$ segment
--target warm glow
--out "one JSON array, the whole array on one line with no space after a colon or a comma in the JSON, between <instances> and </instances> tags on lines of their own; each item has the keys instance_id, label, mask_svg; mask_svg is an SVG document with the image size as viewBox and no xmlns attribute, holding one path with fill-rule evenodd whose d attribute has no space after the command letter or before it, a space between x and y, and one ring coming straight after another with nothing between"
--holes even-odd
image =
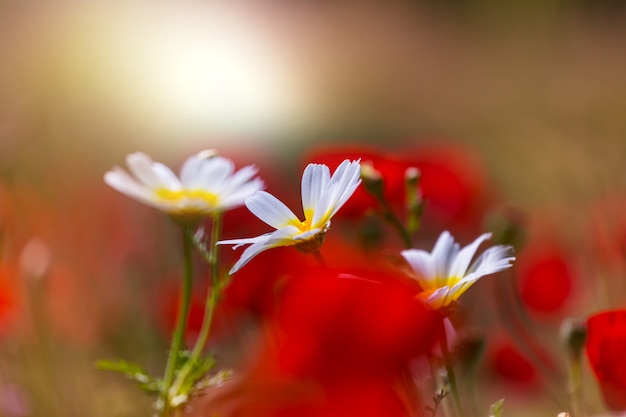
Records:
<instances>
[{"instance_id":1,"label":"warm glow","mask_svg":"<svg viewBox=\"0 0 626 417\"><path fill-rule=\"evenodd\" d=\"M143 27L134 28L130 42L124 41L122 53L126 56L118 62L125 62L131 82L128 94L138 94L139 101L138 105L145 106L156 113L157 119L164 120L174 127L186 130L237 131L259 128L263 129L285 117L292 89L288 84L288 77L281 71L281 61L260 28L256 27L240 15L219 10L211 11L180 7L145 20Z\"/></svg>"},{"instance_id":2,"label":"warm glow","mask_svg":"<svg viewBox=\"0 0 626 417\"><path fill-rule=\"evenodd\" d=\"M222 137L261 138L276 130L283 130L300 118L294 110L303 107L294 103L303 97L295 86L295 73L288 70L290 59L280 38L269 23L240 5L185 3L115 3L60 7L54 12L43 10L18 25L24 44L5 53L10 61L16 63L13 78L24 78L22 83L11 83L20 97L42 97L60 126L67 126L79 120L99 120L107 132L115 123L150 141L165 140L165 146L180 145L182 140L192 148L201 145L190 141L202 140L202 146L206 146L206 138L212 138L211 147ZM127 146L130 135L124 134L124 142ZM144 148L138 144L131 148Z\"/></svg>"}]
</instances>

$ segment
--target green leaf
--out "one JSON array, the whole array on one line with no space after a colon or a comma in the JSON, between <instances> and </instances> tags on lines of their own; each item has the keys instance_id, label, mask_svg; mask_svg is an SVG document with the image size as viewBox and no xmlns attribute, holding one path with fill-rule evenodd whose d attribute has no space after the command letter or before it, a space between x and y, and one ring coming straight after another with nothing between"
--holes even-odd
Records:
<instances>
[{"instance_id":1,"label":"green leaf","mask_svg":"<svg viewBox=\"0 0 626 417\"><path fill-rule=\"evenodd\" d=\"M129 379L135 381L141 389L149 393L160 393L162 386L161 380L150 376L138 365L121 359L115 360L104 359L96 361L95 365L98 369L103 370L121 373L122 374Z\"/></svg>"},{"instance_id":2,"label":"green leaf","mask_svg":"<svg viewBox=\"0 0 626 417\"><path fill-rule=\"evenodd\" d=\"M494 403L490 406L489 417L502 417L503 415L503 407L504 399L500 399L500 400Z\"/></svg>"},{"instance_id":3,"label":"green leaf","mask_svg":"<svg viewBox=\"0 0 626 417\"><path fill-rule=\"evenodd\" d=\"M122 373L126 376L132 379L136 380L140 382L147 382L149 378L144 370L138 365L121 359L119 360L111 360L105 359L103 360L98 360L95 364L98 369L112 371Z\"/></svg>"}]
</instances>

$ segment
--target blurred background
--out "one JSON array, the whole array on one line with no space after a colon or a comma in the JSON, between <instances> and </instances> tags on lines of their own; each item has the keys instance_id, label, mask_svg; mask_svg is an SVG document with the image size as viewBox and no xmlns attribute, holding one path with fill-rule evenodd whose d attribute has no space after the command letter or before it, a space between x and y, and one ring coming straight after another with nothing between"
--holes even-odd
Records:
<instances>
[{"instance_id":1,"label":"blurred background","mask_svg":"<svg viewBox=\"0 0 626 417\"><path fill-rule=\"evenodd\" d=\"M174 168L192 152L211 147L243 164L258 164L271 192L281 193L271 180L285 175L296 193L300 171L309 153L322 148L355 144L401 155L408 149L427 149L462 181L476 181L491 203L472 225L478 230L499 226L497 214L524 227L527 245L516 276L521 294L550 294L542 298L524 298L540 337L558 358L558 322L569 315L584 316L598 309L624 305L624 250L626 246L626 52L626 6L619 0L551 0L516 2L481 0L414 1L278 1L88 2L56 1L40 2L0 0L0 355L0 416L115 416L148 415L151 402L118 377L94 370L93 360L103 357L125 357L160 373L169 335L163 297L176 282L179 258L177 234L167 218L106 188L101 175L131 152L142 151ZM532 359L512 340L499 334L485 352L485 405L507 396L507 416L526 415L532 410L555 416L560 409L546 394ZM588 381L590 411L602 411L593 382ZM489 312L466 319L474 325L495 326ZM545 276L558 276L561 284L548 285Z\"/></svg>"}]
</instances>

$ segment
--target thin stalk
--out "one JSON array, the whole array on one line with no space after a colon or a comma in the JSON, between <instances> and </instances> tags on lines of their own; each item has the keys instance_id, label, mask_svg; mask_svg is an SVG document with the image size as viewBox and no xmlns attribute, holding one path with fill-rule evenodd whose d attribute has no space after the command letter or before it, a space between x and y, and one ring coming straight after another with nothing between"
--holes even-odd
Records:
<instances>
[{"instance_id":1,"label":"thin stalk","mask_svg":"<svg viewBox=\"0 0 626 417\"><path fill-rule=\"evenodd\" d=\"M221 223L222 217L220 213L213 216L213 221L209 246L209 252L208 261L210 265L211 277L211 284L209 287L205 305L205 311L202 326L193 349L189 358L179 373L171 389L173 395L184 394L178 392L185 382L185 380L193 369L205 348L209 336L213 321L214 313L218 303L223 287L219 277L219 259L217 252L217 244L221 231Z\"/></svg>"},{"instance_id":2,"label":"thin stalk","mask_svg":"<svg viewBox=\"0 0 626 417\"><path fill-rule=\"evenodd\" d=\"M459 394L457 383L456 375L453 362L453 358L448 348L447 338L445 330L445 325L443 323L439 332L439 342L442 353L444 365L446 372L451 394L454 400L456 411L458 417L464 417L464 413Z\"/></svg>"},{"instance_id":3,"label":"thin stalk","mask_svg":"<svg viewBox=\"0 0 626 417\"><path fill-rule=\"evenodd\" d=\"M313 251L312 254L317 261L320 265L321 267L326 268L328 267L321 253L318 248L318 250Z\"/></svg>"},{"instance_id":4,"label":"thin stalk","mask_svg":"<svg viewBox=\"0 0 626 417\"><path fill-rule=\"evenodd\" d=\"M379 205L378 214L396 230L400 236L405 247L408 249L413 247L412 236L400 219L396 215L384 194L384 181L380 173L376 173L373 175L364 175L363 169L361 176L365 190L376 199Z\"/></svg>"},{"instance_id":5,"label":"thin stalk","mask_svg":"<svg viewBox=\"0 0 626 417\"><path fill-rule=\"evenodd\" d=\"M569 364L570 372L570 397L572 413L574 417L580 417L582 414L582 385L581 364L580 357L572 357Z\"/></svg>"},{"instance_id":6,"label":"thin stalk","mask_svg":"<svg viewBox=\"0 0 626 417\"><path fill-rule=\"evenodd\" d=\"M183 342L185 330L189 315L192 286L193 269L192 258L192 245L189 226L182 226L183 250L183 279L176 325L168 358L163 379L163 385L160 398L162 403L161 416L168 416L170 406L169 401L169 393L174 377L176 365Z\"/></svg>"},{"instance_id":7,"label":"thin stalk","mask_svg":"<svg viewBox=\"0 0 626 417\"><path fill-rule=\"evenodd\" d=\"M567 407L567 403L562 399L566 397L566 392L562 387L562 382L563 378L546 357L547 353L541 348L539 343L530 330L532 324L529 319L524 306L517 290L513 288L512 276L507 270L506 276L501 279L495 280L496 304L500 319L504 322L505 328L513 339L545 377L546 388L548 393L558 407L563 408Z\"/></svg>"},{"instance_id":8,"label":"thin stalk","mask_svg":"<svg viewBox=\"0 0 626 417\"><path fill-rule=\"evenodd\" d=\"M433 391L437 394L433 398L434 407L431 412L432 417L435 417L436 413L440 406L442 407L444 416L448 417L452 417L449 405L447 401L442 400L449 394L448 387L443 380L439 372L440 365L436 359L432 354L428 354L428 360L433 383L432 385Z\"/></svg>"},{"instance_id":9,"label":"thin stalk","mask_svg":"<svg viewBox=\"0 0 626 417\"><path fill-rule=\"evenodd\" d=\"M413 247L412 237L398 217L394 213L393 209L385 198L378 198L379 203L382 207L381 213L383 217L392 227L396 229L405 247L409 249Z\"/></svg>"}]
</instances>

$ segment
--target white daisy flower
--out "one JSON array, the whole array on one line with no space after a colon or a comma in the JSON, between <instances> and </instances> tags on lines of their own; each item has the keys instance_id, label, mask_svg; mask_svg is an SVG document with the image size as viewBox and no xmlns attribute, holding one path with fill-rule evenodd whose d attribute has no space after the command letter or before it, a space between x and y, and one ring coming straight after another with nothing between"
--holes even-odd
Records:
<instances>
[{"instance_id":1,"label":"white daisy flower","mask_svg":"<svg viewBox=\"0 0 626 417\"><path fill-rule=\"evenodd\" d=\"M242 245L250 244L232 268L229 273L234 274L255 256L268 249L283 246L297 245L297 248L307 252L313 252L319 249L322 243L326 232L330 226L330 220L335 214L346 202L360 184L360 166L359 161L344 160L339 166L331 177L329 168L325 165L319 164L310 164L305 168L302 179L301 194L305 221L301 221L291 210L274 196L266 192L259 192L246 200L245 204L252 213L269 225L278 230L256 237L221 241L217 244L235 244L234 249Z\"/></svg>"},{"instance_id":2,"label":"white daisy flower","mask_svg":"<svg viewBox=\"0 0 626 417\"><path fill-rule=\"evenodd\" d=\"M422 250L412 249L401 251L402 255L412 270L414 277L420 285L423 291L420 296L426 299L430 306L435 309L440 309L453 305L465 291L481 277L509 268L515 259L512 246L497 245L489 248L480 255L476 260L471 262L480 244L490 238L492 233L486 233L480 236L470 244L461 249L449 232L444 231L439 237L431 253Z\"/></svg>"},{"instance_id":3,"label":"white daisy flower","mask_svg":"<svg viewBox=\"0 0 626 417\"><path fill-rule=\"evenodd\" d=\"M104 179L106 183L120 192L146 204L166 212L177 219L192 220L243 205L245 199L265 187L259 178L253 178L258 170L253 166L247 166L235 172L233 161L216 155L213 151L203 151L188 158L182 165L179 178L165 165L153 161L145 154L140 152L128 154L127 163L131 175L118 166L105 173Z\"/></svg>"}]
</instances>

